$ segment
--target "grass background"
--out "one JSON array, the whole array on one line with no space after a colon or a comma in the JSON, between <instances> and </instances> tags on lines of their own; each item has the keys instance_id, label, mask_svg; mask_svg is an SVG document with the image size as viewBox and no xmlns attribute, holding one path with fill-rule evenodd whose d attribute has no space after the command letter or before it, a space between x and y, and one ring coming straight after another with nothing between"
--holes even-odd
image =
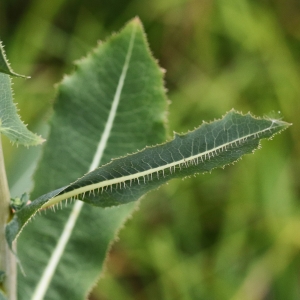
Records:
<instances>
[{"instance_id":1,"label":"grass background","mask_svg":"<svg viewBox=\"0 0 300 300\"><path fill-rule=\"evenodd\" d=\"M129 299L229 299L236 300L283 299L300 299L300 208L299 163L300 145L299 141L300 67L300 3L296 0L150 0L104 0L100 1L64 0L41 1L37 0L1 0L0 5L0 37L6 46L7 55L16 72L32 76L30 80L14 79L15 98L24 121L35 131L40 131L50 112L55 93L53 85L61 80L64 73L70 73L73 69L72 61L82 58L100 40L117 31L131 18L139 16L143 22L153 54L167 71L165 79L171 104L169 110L169 133L185 131L201 124L202 120L214 120L232 108L243 112L280 117L294 125L270 142L262 142L263 148L254 155L248 155L240 162L223 170L216 170L210 175L203 175L183 181L174 181L144 198L138 211L121 232L120 238L111 251L106 274L90 296L92 300ZM27 168L27 156L36 155L33 150L12 147L5 139L6 164L11 185L22 178L22 170Z\"/></svg>"}]
</instances>

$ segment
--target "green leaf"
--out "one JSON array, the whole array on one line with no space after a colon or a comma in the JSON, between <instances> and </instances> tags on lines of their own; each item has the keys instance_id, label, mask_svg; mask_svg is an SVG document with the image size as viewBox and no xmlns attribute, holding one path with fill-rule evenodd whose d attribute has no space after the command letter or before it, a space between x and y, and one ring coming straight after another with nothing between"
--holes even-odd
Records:
<instances>
[{"instance_id":1,"label":"green leaf","mask_svg":"<svg viewBox=\"0 0 300 300\"><path fill-rule=\"evenodd\" d=\"M20 75L19 75L12 71L6 58L2 44L0 43L0 132L7 136L11 142L28 146L40 144L44 141L42 138L36 135L29 131L22 121L17 113L17 109L13 102L13 96L11 85L11 80L9 75L25 77Z\"/></svg>"},{"instance_id":2,"label":"green leaf","mask_svg":"<svg viewBox=\"0 0 300 300\"><path fill-rule=\"evenodd\" d=\"M10 66L10 65L7 59L5 54L4 47L1 41L0 42L0 73L4 73L10 75L20 77L26 77L26 76L15 73Z\"/></svg>"},{"instance_id":3,"label":"green leaf","mask_svg":"<svg viewBox=\"0 0 300 300\"><path fill-rule=\"evenodd\" d=\"M175 134L175 138L170 142L154 147L148 147L142 151L122 158L116 159L105 165L87 174L62 190L55 196L51 192L46 202L44 194L41 209L57 204L63 200L79 199L85 202L96 206L107 207L123 204L136 200L149 191L174 178L182 178L196 174L208 172L215 168L223 167L230 163L234 162L244 155L252 152L258 148L260 139L269 138L290 125L285 122L273 119L257 119L248 114L244 116L232 110L223 119L209 123L205 123L197 129L184 135Z\"/></svg>"},{"instance_id":4,"label":"green leaf","mask_svg":"<svg viewBox=\"0 0 300 300\"><path fill-rule=\"evenodd\" d=\"M249 114L243 115L231 110L223 119L208 123L204 123L197 129L184 135L176 135L172 141L153 147L146 147L144 150L128 156L113 160L109 163L89 173L67 186L51 192L40 197L18 213L14 222L10 226L15 223L22 224L17 230L18 232L28 219L40 209L44 209L50 206L54 209L53 205L60 203L65 200L79 199L94 206L107 207L123 204L137 200L146 193L171 179L187 177L199 173L209 172L215 168L223 167L238 160L245 154L251 153L258 148L261 139L271 138L276 134L289 126L289 124L279 120L254 118Z\"/></svg>"},{"instance_id":5,"label":"green leaf","mask_svg":"<svg viewBox=\"0 0 300 300\"><path fill-rule=\"evenodd\" d=\"M31 195L31 199L75 180L79 177L102 164L108 163L111 159L143 148L148 144L156 144L166 141L165 122L167 102L163 85L163 73L151 55L139 19L134 19L120 33L113 36L106 42L100 45L87 57L78 62L76 72L65 78L58 88L58 93L54 108L55 112L51 120L51 128L49 137L44 149L43 157L35 175L35 189ZM26 277L20 274L18 279L19 291L19 299L32 299L34 292L37 300L45 293L45 299L83 299L99 277L101 272L108 248L120 227L135 209L135 203L108 209L98 209L79 201L55 213L43 213L28 224L18 240L18 252ZM33 202L15 214L14 220L7 229L8 239L13 238L13 232L17 232L29 219L37 202Z\"/></svg>"}]
</instances>

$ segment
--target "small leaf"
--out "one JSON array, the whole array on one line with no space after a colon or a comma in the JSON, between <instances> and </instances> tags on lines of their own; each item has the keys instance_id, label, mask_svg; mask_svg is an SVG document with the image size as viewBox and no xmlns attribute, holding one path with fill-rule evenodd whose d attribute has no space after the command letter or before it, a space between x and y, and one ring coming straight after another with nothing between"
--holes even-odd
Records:
<instances>
[{"instance_id":1,"label":"small leaf","mask_svg":"<svg viewBox=\"0 0 300 300\"><path fill-rule=\"evenodd\" d=\"M28 193L24 193L19 197L11 198L10 202L10 206L13 210L17 211L23 208L28 202L29 201L29 197Z\"/></svg>"},{"instance_id":2,"label":"small leaf","mask_svg":"<svg viewBox=\"0 0 300 300\"><path fill-rule=\"evenodd\" d=\"M7 136L11 142L28 146L40 144L43 142L43 139L29 131L22 121L17 113L17 109L13 102L13 96L11 85L11 80L9 75L18 76L24 77L13 72L5 56L4 50L2 45L0 41L0 132Z\"/></svg>"},{"instance_id":3,"label":"small leaf","mask_svg":"<svg viewBox=\"0 0 300 300\"><path fill-rule=\"evenodd\" d=\"M148 147L142 151L125 157L113 160L109 163L87 174L70 185L44 195L35 200L32 204L19 211L7 228L7 235L10 244L31 216L39 210L52 206L64 200L79 199L94 206L107 207L124 204L138 199L147 192L156 188L173 178L183 178L195 174L208 172L215 168L223 167L238 160L245 154L250 153L259 148L260 139L270 138L290 125L280 120L254 118L250 114L242 115L232 110L223 119L203 124L197 129L184 135L176 135L172 141L153 147ZM15 233L12 235L13 228Z\"/></svg>"}]
</instances>

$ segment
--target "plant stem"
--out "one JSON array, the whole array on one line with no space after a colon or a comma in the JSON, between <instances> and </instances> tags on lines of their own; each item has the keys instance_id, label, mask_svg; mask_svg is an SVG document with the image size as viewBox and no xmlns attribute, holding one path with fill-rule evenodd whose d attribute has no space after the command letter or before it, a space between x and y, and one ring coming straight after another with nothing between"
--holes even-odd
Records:
<instances>
[{"instance_id":1,"label":"plant stem","mask_svg":"<svg viewBox=\"0 0 300 300\"><path fill-rule=\"evenodd\" d=\"M8 184L6 174L3 154L1 138L0 134L0 270L5 271L5 278L3 288L6 295L9 300L17 300L16 291L16 259L14 255L10 250L6 241L5 236L5 227L9 219L10 215L10 196Z\"/></svg>"}]
</instances>

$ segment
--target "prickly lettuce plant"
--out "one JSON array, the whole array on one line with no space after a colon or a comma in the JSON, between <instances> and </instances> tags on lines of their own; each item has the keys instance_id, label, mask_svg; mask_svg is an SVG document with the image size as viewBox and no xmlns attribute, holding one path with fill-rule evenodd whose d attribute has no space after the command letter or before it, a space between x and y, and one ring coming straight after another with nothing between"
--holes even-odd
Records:
<instances>
[{"instance_id":1,"label":"prickly lettuce plant","mask_svg":"<svg viewBox=\"0 0 300 300\"><path fill-rule=\"evenodd\" d=\"M232 110L220 119L210 123L203 123L199 128L185 134L177 134L166 142L166 118L167 100L163 83L163 71L158 67L149 50L143 29L138 18L125 25L123 30L95 48L87 57L77 62L75 72L64 78L58 87L53 116L50 121L50 133L44 146L43 153L34 176L35 187L30 193L30 205L25 195L12 201L13 215L9 217L9 189L1 187L1 192L6 194L6 200L0 205L6 212L1 220L2 234L5 226L6 243L0 235L1 245L5 245L5 250L1 251L1 263L10 255L8 248L13 249L14 241L18 238L18 256L25 274L18 272L18 299L84 299L100 276L109 246L114 239L120 227L135 209L137 200L147 193L174 178L184 178L195 174L209 172L215 168L223 167L238 160L245 154L251 153L260 147L260 139L271 138L290 125L280 120L254 117L249 113L245 115ZM41 138L29 132L19 120L12 102L9 74L13 75L2 50L0 65L0 97L1 103L0 130L14 142L29 146L42 142ZM14 276L3 262L0 267L3 272L0 299L6 295L10 299L15 299L15 292L8 284Z\"/></svg>"}]
</instances>

